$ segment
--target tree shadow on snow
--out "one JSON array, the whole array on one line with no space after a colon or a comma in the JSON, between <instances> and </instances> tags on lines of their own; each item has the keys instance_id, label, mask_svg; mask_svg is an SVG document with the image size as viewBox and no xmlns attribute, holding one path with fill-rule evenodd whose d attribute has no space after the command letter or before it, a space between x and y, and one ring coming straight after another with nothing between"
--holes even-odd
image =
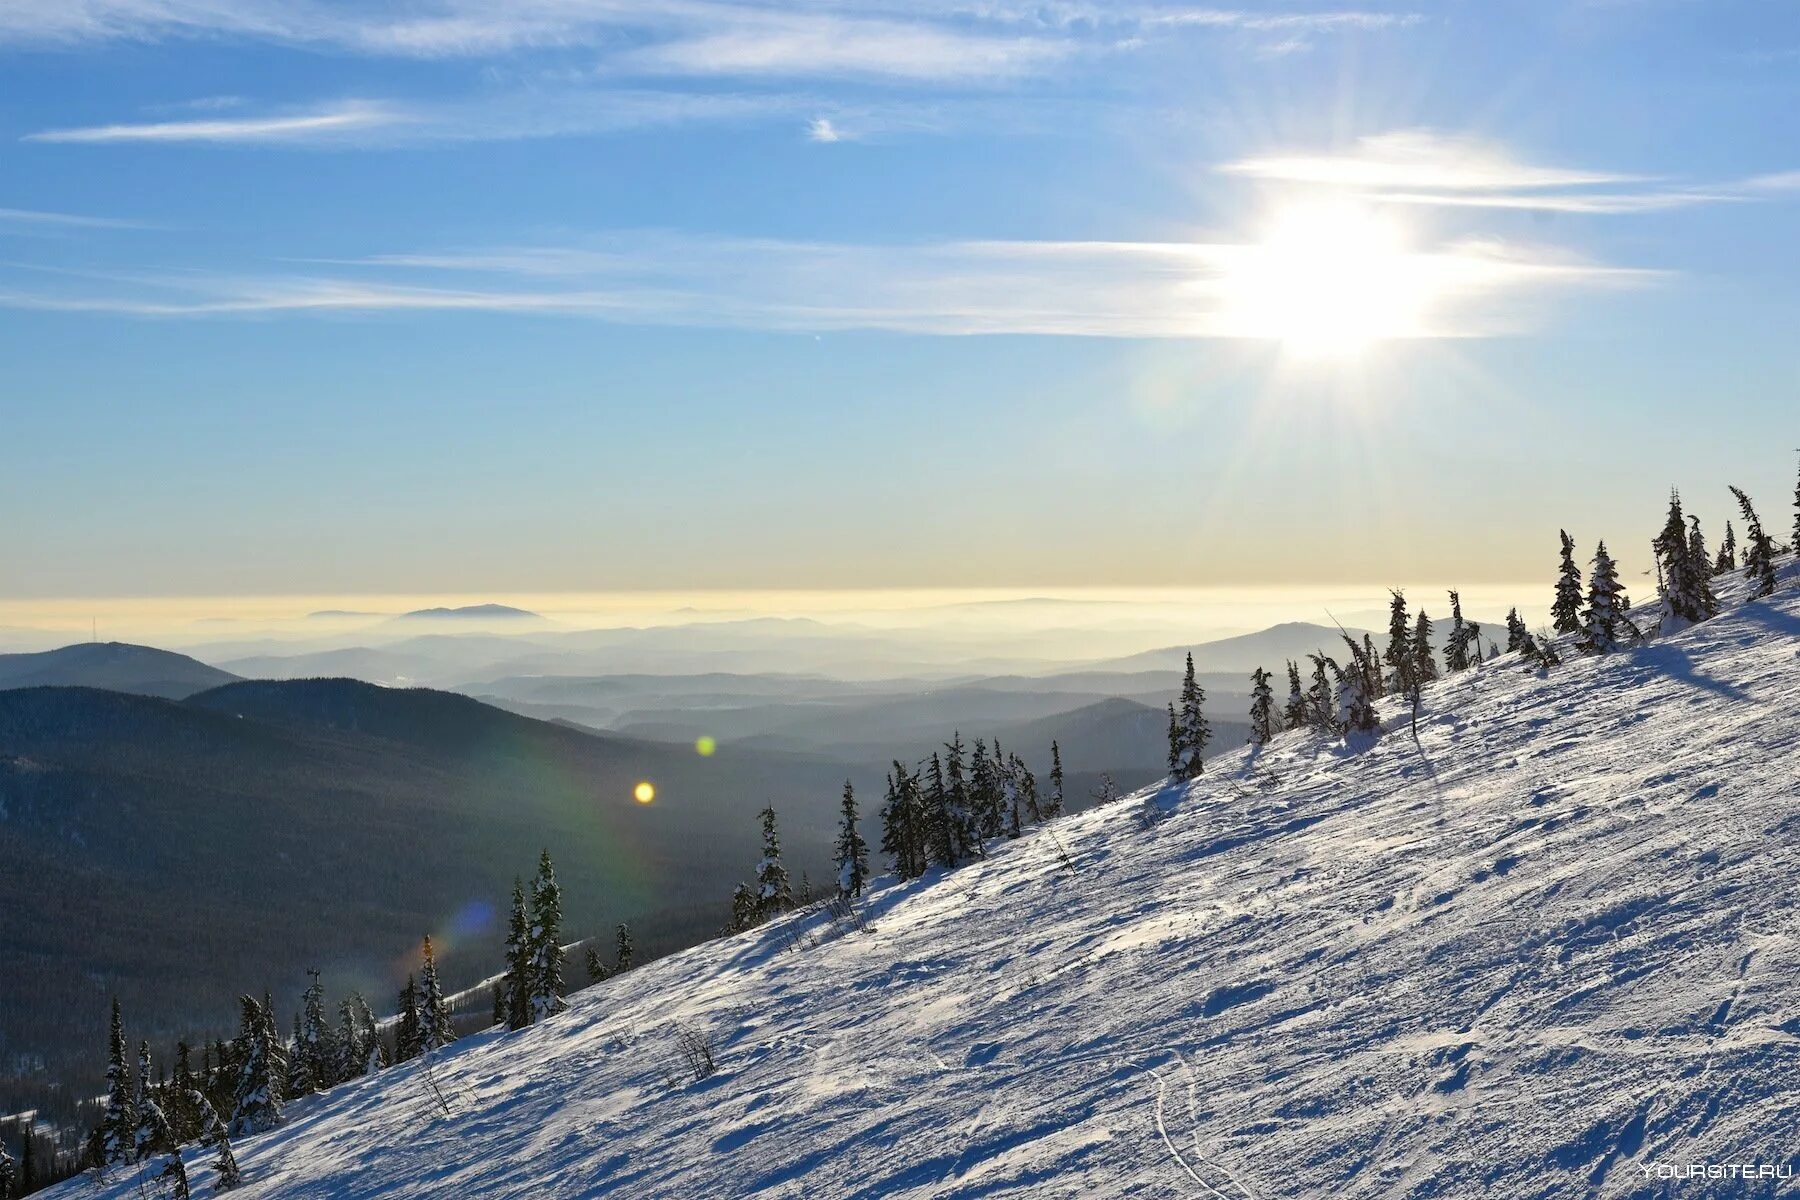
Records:
<instances>
[{"instance_id":1,"label":"tree shadow on snow","mask_svg":"<svg viewBox=\"0 0 1800 1200\"><path fill-rule=\"evenodd\" d=\"M1636 654L1637 661L1661 670L1671 677L1695 687L1734 700L1748 700L1750 696L1735 685L1709 676L1697 670L1690 655L1682 647L1671 644L1655 644L1639 649Z\"/></svg>"},{"instance_id":2,"label":"tree shadow on snow","mask_svg":"<svg viewBox=\"0 0 1800 1200\"><path fill-rule=\"evenodd\" d=\"M1795 637L1800 637L1800 618L1761 601L1754 601L1744 605L1738 611L1738 615L1769 627L1773 631Z\"/></svg>"}]
</instances>

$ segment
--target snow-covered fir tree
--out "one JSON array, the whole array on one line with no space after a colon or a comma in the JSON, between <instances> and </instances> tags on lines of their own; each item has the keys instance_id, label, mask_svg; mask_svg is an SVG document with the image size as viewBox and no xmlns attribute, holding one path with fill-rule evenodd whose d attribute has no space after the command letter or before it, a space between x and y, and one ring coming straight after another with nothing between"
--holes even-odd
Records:
<instances>
[{"instance_id":1,"label":"snow-covered fir tree","mask_svg":"<svg viewBox=\"0 0 1800 1200\"><path fill-rule=\"evenodd\" d=\"M1511 652L1521 651L1530 634L1516 607L1511 607L1506 615L1507 638L1506 651Z\"/></svg>"},{"instance_id":2,"label":"snow-covered fir tree","mask_svg":"<svg viewBox=\"0 0 1800 1200\"><path fill-rule=\"evenodd\" d=\"M360 992L353 992L339 1003L339 1026L336 1040L339 1059L339 1077L346 1080L372 1073L380 1068L382 1047L377 1024L372 1010Z\"/></svg>"},{"instance_id":3,"label":"snow-covered fir tree","mask_svg":"<svg viewBox=\"0 0 1800 1200\"><path fill-rule=\"evenodd\" d=\"M1691 513L1687 517L1690 529L1689 538L1689 555L1697 570L1708 575L1712 574L1712 561L1701 528L1698 516Z\"/></svg>"},{"instance_id":4,"label":"snow-covered fir tree","mask_svg":"<svg viewBox=\"0 0 1800 1200\"><path fill-rule=\"evenodd\" d=\"M955 866L959 859L959 817L955 811L947 777L940 754L934 752L926 766L923 780L896 761L889 791L891 802L897 795L909 803L897 811L914 818L921 851L918 868L910 875L903 872L905 879L924 873L926 862L946 867ZM955 744L960 748L960 736Z\"/></svg>"},{"instance_id":5,"label":"snow-covered fir tree","mask_svg":"<svg viewBox=\"0 0 1800 1200\"><path fill-rule=\"evenodd\" d=\"M293 1078L290 1095L301 1096L315 1090L328 1088L337 1082L340 1057L334 1033L328 1022L321 976L318 970L308 970L309 984L304 993L293 1057Z\"/></svg>"},{"instance_id":6,"label":"snow-covered fir tree","mask_svg":"<svg viewBox=\"0 0 1800 1200\"><path fill-rule=\"evenodd\" d=\"M128 1161L134 1150L137 1124L137 1106L119 1002L115 996L112 1003L107 1072L107 1099L99 1130L98 1146L99 1162L102 1167Z\"/></svg>"},{"instance_id":7,"label":"snow-covered fir tree","mask_svg":"<svg viewBox=\"0 0 1800 1200\"><path fill-rule=\"evenodd\" d=\"M1620 632L1626 600L1618 578L1616 565L1608 553L1603 540L1598 543L1589 578L1588 599L1578 646L1588 653L1604 653L1616 649L1621 643Z\"/></svg>"},{"instance_id":8,"label":"snow-covered fir tree","mask_svg":"<svg viewBox=\"0 0 1800 1200\"><path fill-rule=\"evenodd\" d=\"M1713 566L1713 575L1718 576L1737 569L1736 539L1732 523L1728 518L1719 552Z\"/></svg>"},{"instance_id":9,"label":"snow-covered fir tree","mask_svg":"<svg viewBox=\"0 0 1800 1200\"><path fill-rule=\"evenodd\" d=\"M447 997L442 986L433 946L429 936L424 936L422 944L422 964L419 991L421 1049L427 1051L440 1049L454 1041L453 1019ZM561 950L559 946L556 982L559 989L561 984L560 967Z\"/></svg>"},{"instance_id":10,"label":"snow-covered fir tree","mask_svg":"<svg viewBox=\"0 0 1800 1200\"><path fill-rule=\"evenodd\" d=\"M1034 774L1020 756L1014 754L1009 757L1008 770L1009 784L1013 790L1017 801L1023 804L1025 820L1034 825L1044 821L1045 809Z\"/></svg>"},{"instance_id":11,"label":"snow-covered fir tree","mask_svg":"<svg viewBox=\"0 0 1800 1200\"><path fill-rule=\"evenodd\" d=\"M1431 643L1433 624L1426 611L1421 608L1415 621L1412 643L1414 656L1413 661L1414 687L1418 688L1437 679L1438 673Z\"/></svg>"},{"instance_id":12,"label":"snow-covered fir tree","mask_svg":"<svg viewBox=\"0 0 1800 1200\"><path fill-rule=\"evenodd\" d=\"M137 1069L137 1121L133 1136L132 1161L140 1163L173 1145L169 1124L157 1099L149 1042L145 1040L140 1042Z\"/></svg>"},{"instance_id":13,"label":"snow-covered fir tree","mask_svg":"<svg viewBox=\"0 0 1800 1200\"><path fill-rule=\"evenodd\" d=\"M1375 669L1369 681L1374 698L1379 698L1387 692L1384 672L1380 670L1380 661L1371 635L1365 631L1362 644L1362 648L1367 661L1374 665Z\"/></svg>"},{"instance_id":14,"label":"snow-covered fir tree","mask_svg":"<svg viewBox=\"0 0 1800 1200\"><path fill-rule=\"evenodd\" d=\"M565 1010L563 967L565 955L562 944L562 913L561 894L551 859L546 849L541 852L537 872L530 889L530 923L528 935L529 978L528 982L531 1018L534 1022Z\"/></svg>"},{"instance_id":15,"label":"snow-covered fir tree","mask_svg":"<svg viewBox=\"0 0 1800 1200\"><path fill-rule=\"evenodd\" d=\"M1451 606L1451 625L1445 641L1444 659L1447 672L1454 673L1468 669L1471 665L1470 645L1472 638L1469 626L1465 624L1461 609L1459 592L1452 590L1448 593Z\"/></svg>"},{"instance_id":16,"label":"snow-covered fir tree","mask_svg":"<svg viewBox=\"0 0 1800 1200\"><path fill-rule=\"evenodd\" d=\"M395 1062L406 1062L419 1056L423 1049L423 1024L416 978L410 974L398 997L398 1016L395 1029Z\"/></svg>"},{"instance_id":17,"label":"snow-covered fir tree","mask_svg":"<svg viewBox=\"0 0 1800 1200\"><path fill-rule=\"evenodd\" d=\"M1381 658L1386 668L1386 680L1389 691L1403 691L1410 676L1412 661L1411 638L1411 624L1404 594L1399 590L1391 588L1390 613L1387 645Z\"/></svg>"},{"instance_id":18,"label":"snow-covered fir tree","mask_svg":"<svg viewBox=\"0 0 1800 1200\"><path fill-rule=\"evenodd\" d=\"M1794 501L1795 512L1793 529L1789 546L1790 550L1800 556L1800 479L1797 479Z\"/></svg>"},{"instance_id":19,"label":"snow-covered fir tree","mask_svg":"<svg viewBox=\"0 0 1800 1200\"><path fill-rule=\"evenodd\" d=\"M1002 801L997 769L997 756L990 757L984 738L976 738L971 755L969 777L969 793L972 812L972 831L970 842L977 847L984 847L987 840L998 837L1003 829Z\"/></svg>"},{"instance_id":20,"label":"snow-covered fir tree","mask_svg":"<svg viewBox=\"0 0 1800 1200\"><path fill-rule=\"evenodd\" d=\"M964 762L964 746L959 731L955 731L951 742L944 745L944 769L946 796L944 815L950 850L949 856L940 865L953 866L979 853L981 849Z\"/></svg>"},{"instance_id":21,"label":"snow-covered fir tree","mask_svg":"<svg viewBox=\"0 0 1800 1200\"><path fill-rule=\"evenodd\" d=\"M759 815L761 824L762 850L756 873L757 896L759 917L764 920L792 910L793 900L790 880L782 859L775 811L772 806L766 806Z\"/></svg>"},{"instance_id":22,"label":"snow-covered fir tree","mask_svg":"<svg viewBox=\"0 0 1800 1200\"><path fill-rule=\"evenodd\" d=\"M1666 632L1708 619L1717 613L1717 603L1710 586L1710 563L1694 558L1679 493L1672 490L1668 518L1653 543L1661 576L1665 614L1663 627Z\"/></svg>"},{"instance_id":23,"label":"snow-covered fir tree","mask_svg":"<svg viewBox=\"0 0 1800 1200\"><path fill-rule=\"evenodd\" d=\"M841 797L839 830L835 850L836 881L839 894L845 896L860 896L868 878L868 848L858 828L858 811L852 783L846 779Z\"/></svg>"},{"instance_id":24,"label":"snow-covered fir tree","mask_svg":"<svg viewBox=\"0 0 1800 1200\"><path fill-rule=\"evenodd\" d=\"M1333 670L1337 704L1336 725L1345 732L1372 732L1380 729L1374 706L1375 692L1378 685L1379 667L1370 647L1360 646L1346 634L1343 639L1348 650L1348 665L1340 669L1334 661L1328 660Z\"/></svg>"},{"instance_id":25,"label":"snow-covered fir tree","mask_svg":"<svg viewBox=\"0 0 1800 1200\"><path fill-rule=\"evenodd\" d=\"M1049 793L1042 807L1043 819L1048 820L1056 818L1062 814L1064 806L1064 775L1058 741L1052 740L1052 768L1049 778Z\"/></svg>"},{"instance_id":26,"label":"snow-covered fir tree","mask_svg":"<svg viewBox=\"0 0 1800 1200\"><path fill-rule=\"evenodd\" d=\"M529 942L530 920L523 882L515 876L512 894L505 958L506 967L502 982L507 1026L512 1030L523 1029L531 1023L531 958Z\"/></svg>"},{"instance_id":27,"label":"snow-covered fir tree","mask_svg":"<svg viewBox=\"0 0 1800 1200\"><path fill-rule=\"evenodd\" d=\"M1248 742L1254 745L1264 745L1270 741L1275 730L1275 717L1273 703L1273 693L1270 683L1272 676L1264 669L1258 666L1252 674L1251 702L1249 711L1250 727Z\"/></svg>"},{"instance_id":28,"label":"snow-covered fir tree","mask_svg":"<svg viewBox=\"0 0 1800 1200\"><path fill-rule=\"evenodd\" d=\"M1211 736L1210 726L1204 714L1204 691L1198 683L1191 651L1187 656L1184 676L1177 705L1173 711L1170 751L1171 774L1177 778L1192 779L1202 775L1204 753Z\"/></svg>"},{"instance_id":29,"label":"snow-covered fir tree","mask_svg":"<svg viewBox=\"0 0 1800 1200\"><path fill-rule=\"evenodd\" d=\"M4 1142L0 1142L0 1200L14 1200L15 1197L23 1194L20 1185L18 1169Z\"/></svg>"},{"instance_id":30,"label":"snow-covered fir tree","mask_svg":"<svg viewBox=\"0 0 1800 1200\"><path fill-rule=\"evenodd\" d=\"M1745 550L1743 559L1744 577L1751 583L1753 599L1771 594L1776 589L1777 579L1773 565L1774 545L1764 530L1748 495L1733 485L1730 489L1737 501L1746 524Z\"/></svg>"},{"instance_id":31,"label":"snow-covered fir tree","mask_svg":"<svg viewBox=\"0 0 1800 1200\"><path fill-rule=\"evenodd\" d=\"M180 1150L177 1146L172 1151L162 1170L159 1174L159 1179L166 1190L167 1200L191 1200L191 1186Z\"/></svg>"},{"instance_id":32,"label":"snow-covered fir tree","mask_svg":"<svg viewBox=\"0 0 1800 1200\"><path fill-rule=\"evenodd\" d=\"M234 1137L264 1131L279 1125L283 1100L282 1081L276 1068L272 1014L251 996L246 995L240 998L241 1020L237 1058L239 1063L229 1135Z\"/></svg>"},{"instance_id":33,"label":"snow-covered fir tree","mask_svg":"<svg viewBox=\"0 0 1800 1200\"><path fill-rule=\"evenodd\" d=\"M597 983L605 981L612 975L612 971L605 964L596 946L591 943L585 947L584 956L584 965L590 983Z\"/></svg>"},{"instance_id":34,"label":"snow-covered fir tree","mask_svg":"<svg viewBox=\"0 0 1800 1200\"><path fill-rule=\"evenodd\" d=\"M1551 613L1554 631L1558 634L1574 633L1581 628L1581 615L1583 604L1583 581L1574 557L1575 543L1566 530L1559 531L1561 542L1561 557Z\"/></svg>"},{"instance_id":35,"label":"snow-covered fir tree","mask_svg":"<svg viewBox=\"0 0 1800 1200\"><path fill-rule=\"evenodd\" d=\"M620 922L615 930L615 969L617 973L625 973L633 968L635 957L635 945L633 936L628 923Z\"/></svg>"},{"instance_id":36,"label":"snow-covered fir tree","mask_svg":"<svg viewBox=\"0 0 1800 1200\"><path fill-rule=\"evenodd\" d=\"M931 761L930 776L933 782L930 792L941 809L928 820L926 792L900 762L896 761L887 777L886 796L881 815L882 827L881 849L889 858L894 870L904 880L923 875L936 842L947 837L941 826L943 818L941 806L948 804L939 762L935 753Z\"/></svg>"},{"instance_id":37,"label":"snow-covered fir tree","mask_svg":"<svg viewBox=\"0 0 1800 1200\"><path fill-rule=\"evenodd\" d=\"M1298 665L1294 660L1287 660L1287 671L1289 682L1289 694L1283 711L1283 728L1289 730L1300 729L1308 724L1308 707Z\"/></svg>"},{"instance_id":38,"label":"snow-covered fir tree","mask_svg":"<svg viewBox=\"0 0 1800 1200\"><path fill-rule=\"evenodd\" d=\"M1342 732L1337 719L1337 690L1332 676L1338 671L1337 664L1328 656L1313 653L1309 657L1314 666L1306 697L1308 722L1311 727L1329 735Z\"/></svg>"},{"instance_id":39,"label":"snow-covered fir tree","mask_svg":"<svg viewBox=\"0 0 1800 1200\"><path fill-rule=\"evenodd\" d=\"M754 890L747 884L739 882L733 892L731 914L728 930L734 933L744 931L755 927L757 923L757 909Z\"/></svg>"}]
</instances>

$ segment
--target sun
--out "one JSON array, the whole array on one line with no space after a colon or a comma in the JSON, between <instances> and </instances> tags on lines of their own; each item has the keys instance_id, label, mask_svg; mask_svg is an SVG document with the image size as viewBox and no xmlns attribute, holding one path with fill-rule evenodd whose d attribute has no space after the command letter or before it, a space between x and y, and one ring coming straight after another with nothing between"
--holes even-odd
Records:
<instances>
[{"instance_id":1,"label":"sun","mask_svg":"<svg viewBox=\"0 0 1800 1200\"><path fill-rule=\"evenodd\" d=\"M1425 257L1409 249L1403 228L1391 218L1349 201L1328 201L1288 206L1275 213L1260 239L1239 249L1222 272L1222 319L1227 331L1236 336L1276 340L1300 357L1338 358L1359 355L1381 341L1424 335L1433 294Z\"/></svg>"}]
</instances>

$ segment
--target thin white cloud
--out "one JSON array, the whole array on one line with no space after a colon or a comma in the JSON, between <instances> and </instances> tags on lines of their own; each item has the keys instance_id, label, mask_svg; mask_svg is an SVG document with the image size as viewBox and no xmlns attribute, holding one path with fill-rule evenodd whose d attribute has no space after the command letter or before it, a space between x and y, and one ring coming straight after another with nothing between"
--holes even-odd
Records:
<instances>
[{"instance_id":1,"label":"thin white cloud","mask_svg":"<svg viewBox=\"0 0 1800 1200\"><path fill-rule=\"evenodd\" d=\"M48 143L199 143L341 148L375 148L421 143L482 141L594 134L704 122L722 122L792 116L819 103L817 98L776 94L685 93L627 89L569 88L520 91L463 100L428 103L393 101L340 101L305 110L254 116L132 123L47 130L26 135L23 140Z\"/></svg>"},{"instance_id":2,"label":"thin white cloud","mask_svg":"<svg viewBox=\"0 0 1800 1200\"><path fill-rule=\"evenodd\" d=\"M146 227L143 223L124 219L11 208L0 208L0 230L9 225L41 229L134 229Z\"/></svg>"},{"instance_id":3,"label":"thin white cloud","mask_svg":"<svg viewBox=\"0 0 1800 1200\"><path fill-rule=\"evenodd\" d=\"M1498 147L1472 139L1448 136L1423 130L1404 130L1360 138L1352 149L1341 153L1260 155L1225 163L1221 171L1260 180L1376 189L1503 190L1559 188L1641 182L1641 176L1568 168L1534 166L1515 160Z\"/></svg>"},{"instance_id":4,"label":"thin white cloud","mask_svg":"<svg viewBox=\"0 0 1800 1200\"><path fill-rule=\"evenodd\" d=\"M846 136L829 117L815 117L807 125L807 139L817 143L834 143L844 140Z\"/></svg>"},{"instance_id":5,"label":"thin white cloud","mask_svg":"<svg viewBox=\"0 0 1800 1200\"><path fill-rule=\"evenodd\" d=\"M1253 156L1222 164L1221 171L1266 183L1332 188L1374 201L1404 205L1605 215L1652 213L1710 204L1739 202L1782 191L1800 190L1800 171L1706 185L1677 184L1651 176L1522 162L1492 143L1420 130L1405 130L1360 138L1349 150L1332 153L1284 153Z\"/></svg>"},{"instance_id":6,"label":"thin white cloud","mask_svg":"<svg viewBox=\"0 0 1800 1200\"><path fill-rule=\"evenodd\" d=\"M281 116L252 117L237 119L215 118L96 126L47 130L25 135L24 141L55 143L173 142L249 143L258 142L311 141L391 125L407 120L403 113L385 106L368 103L346 103L319 111Z\"/></svg>"},{"instance_id":7,"label":"thin white cloud","mask_svg":"<svg viewBox=\"0 0 1800 1200\"><path fill-rule=\"evenodd\" d=\"M205 37L268 41L357 54L434 58L487 56L575 47L600 48L610 70L687 75L864 77L905 81L1013 77L1050 67L1085 49L1118 47L1118 33L1172 33L1188 28L1234 30L1290 43L1311 36L1402 27L1419 21L1419 15L1351 9L1277 13L1232 9L1063 2L990 4L984 0L822 0L801 6L779 0L512 0L504 5L481 0L385 0L353 5L317 0L9 0L0 7L0 44L52 46L111 40L151 41Z\"/></svg>"},{"instance_id":8,"label":"thin white cloud","mask_svg":"<svg viewBox=\"0 0 1800 1200\"><path fill-rule=\"evenodd\" d=\"M1263 248L1239 243L1002 241L874 245L624 234L584 246L508 248L461 253L382 256L365 260L355 273L264 278L172 275L103 295L15 288L0 297L10 307L168 317L213 317L250 314L445 311L549 314L628 323L815 332L858 329L941 335L1013 334L1150 338L1262 336L1233 322L1233 281L1255 267ZM1395 263L1437 299L1429 319L1404 336L1466 336L1509 331L1549 293L1643 285L1658 274L1591 263L1563 253L1490 241L1451 244L1409 253Z\"/></svg>"}]
</instances>

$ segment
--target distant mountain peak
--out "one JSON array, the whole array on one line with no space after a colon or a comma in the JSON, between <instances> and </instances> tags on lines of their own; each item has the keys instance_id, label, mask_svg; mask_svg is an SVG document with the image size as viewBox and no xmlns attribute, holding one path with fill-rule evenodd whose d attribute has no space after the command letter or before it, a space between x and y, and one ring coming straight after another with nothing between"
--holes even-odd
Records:
<instances>
[{"instance_id":1,"label":"distant mountain peak","mask_svg":"<svg viewBox=\"0 0 1800 1200\"><path fill-rule=\"evenodd\" d=\"M411 611L400 615L397 620L520 620L544 620L541 615L524 609L495 603L486 603L459 607L435 607Z\"/></svg>"}]
</instances>

